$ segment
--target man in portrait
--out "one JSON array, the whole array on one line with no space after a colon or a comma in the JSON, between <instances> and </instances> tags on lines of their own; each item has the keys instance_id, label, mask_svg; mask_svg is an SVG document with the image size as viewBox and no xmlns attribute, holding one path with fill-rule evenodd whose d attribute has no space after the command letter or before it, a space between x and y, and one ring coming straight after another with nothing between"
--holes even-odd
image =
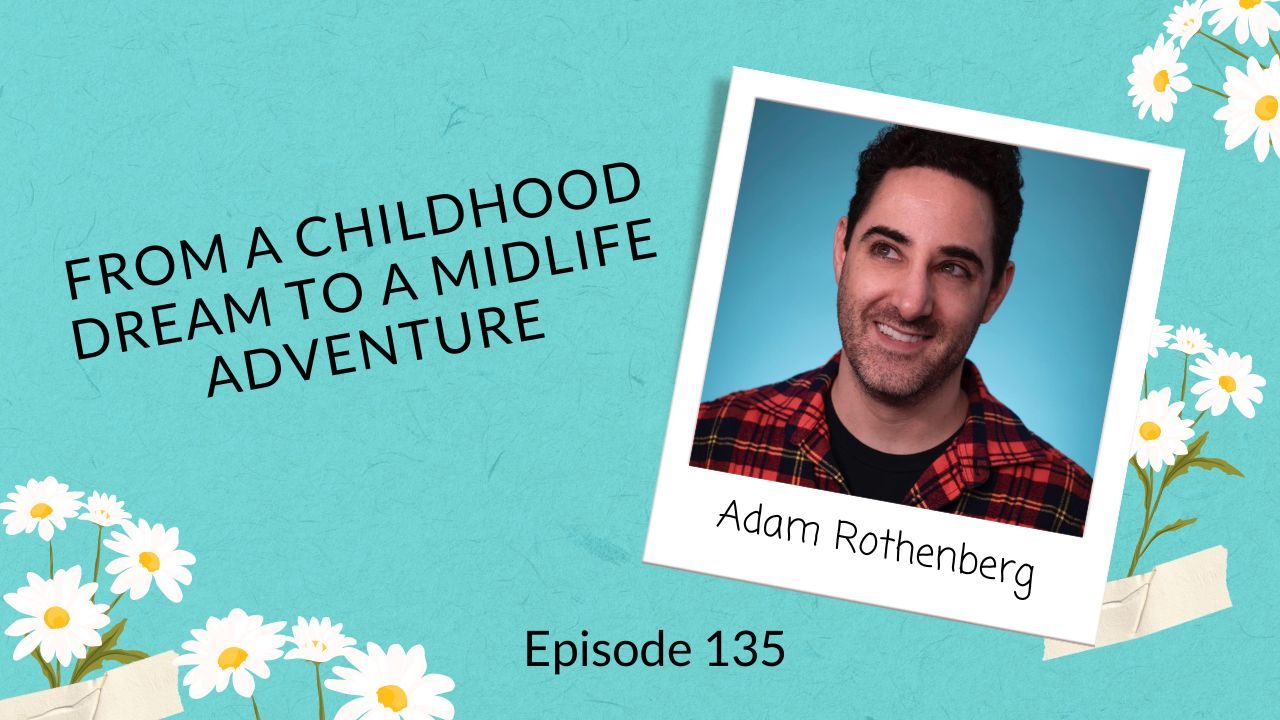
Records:
<instances>
[{"instance_id":1,"label":"man in portrait","mask_svg":"<svg viewBox=\"0 0 1280 720\"><path fill-rule=\"evenodd\" d=\"M833 232L833 267L837 285L836 314L842 347L825 365L771 385L732 393L700 405L691 459L693 466L1078 536L1082 535L1092 479L1082 468L1033 432L989 392L976 366L965 357L980 327L997 313L1016 276L1010 255L1023 210L1020 152L1013 146L895 125L882 131L860 155L855 192Z\"/></svg>"}]
</instances>

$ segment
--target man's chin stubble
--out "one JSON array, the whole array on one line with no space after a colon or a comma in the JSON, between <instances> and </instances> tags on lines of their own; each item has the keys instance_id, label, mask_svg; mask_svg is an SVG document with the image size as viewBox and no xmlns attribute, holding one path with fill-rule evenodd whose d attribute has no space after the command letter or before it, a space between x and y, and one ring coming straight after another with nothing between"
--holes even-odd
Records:
<instances>
[{"instance_id":1,"label":"man's chin stubble","mask_svg":"<svg viewBox=\"0 0 1280 720\"><path fill-rule=\"evenodd\" d=\"M868 396L880 403L895 407L911 407L923 401L938 389L960 363L952 363L942 372L923 373L922 376L905 378L900 382L877 383L867 376L871 373L864 373L859 359L871 353L860 353L857 349L844 348L856 382ZM893 359L883 359L880 363L893 363Z\"/></svg>"},{"instance_id":2,"label":"man's chin stubble","mask_svg":"<svg viewBox=\"0 0 1280 720\"><path fill-rule=\"evenodd\" d=\"M909 407L918 403L928 392L928 388L920 381L904 383L907 387L891 387L870 381L859 369L856 364L851 363L854 373L854 380L868 396L882 404L897 407Z\"/></svg>"}]
</instances>

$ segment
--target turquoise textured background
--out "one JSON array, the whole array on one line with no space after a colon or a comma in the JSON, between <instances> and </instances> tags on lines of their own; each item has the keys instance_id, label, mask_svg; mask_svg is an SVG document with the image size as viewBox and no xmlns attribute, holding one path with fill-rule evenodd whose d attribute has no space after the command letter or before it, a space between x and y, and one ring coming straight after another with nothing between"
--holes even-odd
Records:
<instances>
[{"instance_id":1,"label":"turquoise textured background","mask_svg":"<svg viewBox=\"0 0 1280 720\"><path fill-rule=\"evenodd\" d=\"M184 602L173 606L154 592L127 610L129 643L154 652L176 647L209 616L240 606L273 619L329 614L361 641L424 643L431 670L453 676L459 717L811 716L1100 717L1262 716L1272 711L1280 683L1273 658L1280 617L1274 525L1277 415L1268 396L1254 421L1218 417L1209 446L1248 476L1191 474L1168 491L1161 516L1199 515L1200 523L1157 542L1144 568L1218 543L1229 547L1232 609L1140 641L1043 664L1038 638L642 565L641 554L730 67L737 65L1184 147L1187 155L1159 308L1162 320L1201 325L1215 344L1255 355L1255 371L1275 379L1277 160L1259 166L1247 148L1224 152L1217 98L1198 90L1181 98L1172 125L1139 122L1125 95L1131 56L1156 38L1168 4L848 3L445 5L328 2L180 9L168 4L15 8L0 10L0 308L0 460L5 485L52 473L77 489L115 492L136 516L177 526L198 561ZM541 297L545 341L207 400L203 388L213 354L390 320L375 311L76 363L68 326L87 306L69 303L61 263L70 257L224 234L230 247L261 223L286 238L299 217L617 161L632 162L643 174L642 194L620 211L568 214L440 240L440 247L483 244L638 215L651 216L656 259L453 298L449 307ZM523 667L525 629L644 639L657 630L698 641L717 628L785 629L786 663L779 668L581 669L561 676ZM284 264L132 296L146 305L341 269L357 272L431 253L433 243ZM265 718L314 718L310 667L281 661L257 693ZM36 536L0 537L0 584L7 592L46 560ZM1111 574L1122 573L1141 520L1140 488L1129 479ZM0 698L41 688L34 665L9 662L14 640L0 639ZM1196 82L1218 85L1226 51L1197 41L1184 53ZM250 717L248 702L230 692L188 704L187 718ZM58 537L59 556L92 562L92 526ZM1166 356L1151 371L1177 372Z\"/></svg>"}]
</instances>

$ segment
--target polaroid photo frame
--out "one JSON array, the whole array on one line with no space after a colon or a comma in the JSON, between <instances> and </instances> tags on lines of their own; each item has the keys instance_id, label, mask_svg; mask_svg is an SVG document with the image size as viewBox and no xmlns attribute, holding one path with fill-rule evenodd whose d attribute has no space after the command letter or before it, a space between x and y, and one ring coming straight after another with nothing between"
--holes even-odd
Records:
<instances>
[{"instance_id":1,"label":"polaroid photo frame","mask_svg":"<svg viewBox=\"0 0 1280 720\"><path fill-rule=\"evenodd\" d=\"M644 554L648 563L1085 644L1094 642L1114 537L1183 158L1181 149L734 67L725 111ZM1082 538L691 467L690 457L755 109L760 100L943 132L1145 170L1148 175L1097 452L1085 527ZM885 554L857 552L855 542L882 530L901 534L917 544L952 548L953 555L1010 559L1033 568L1024 582L986 580L987 573L944 572ZM743 531L746 516L757 509L756 532Z\"/></svg>"}]
</instances>

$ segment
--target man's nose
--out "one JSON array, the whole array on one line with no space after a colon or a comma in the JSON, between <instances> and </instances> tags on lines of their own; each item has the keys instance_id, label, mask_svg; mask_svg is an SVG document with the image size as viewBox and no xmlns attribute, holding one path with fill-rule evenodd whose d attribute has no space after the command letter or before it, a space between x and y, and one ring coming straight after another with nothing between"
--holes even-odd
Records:
<instances>
[{"instance_id":1,"label":"man's nose","mask_svg":"<svg viewBox=\"0 0 1280 720\"><path fill-rule=\"evenodd\" d=\"M927 317L933 313L933 287L927 268L914 268L908 273L903 275L895 293L895 304L900 315L905 321L911 321Z\"/></svg>"}]
</instances>

